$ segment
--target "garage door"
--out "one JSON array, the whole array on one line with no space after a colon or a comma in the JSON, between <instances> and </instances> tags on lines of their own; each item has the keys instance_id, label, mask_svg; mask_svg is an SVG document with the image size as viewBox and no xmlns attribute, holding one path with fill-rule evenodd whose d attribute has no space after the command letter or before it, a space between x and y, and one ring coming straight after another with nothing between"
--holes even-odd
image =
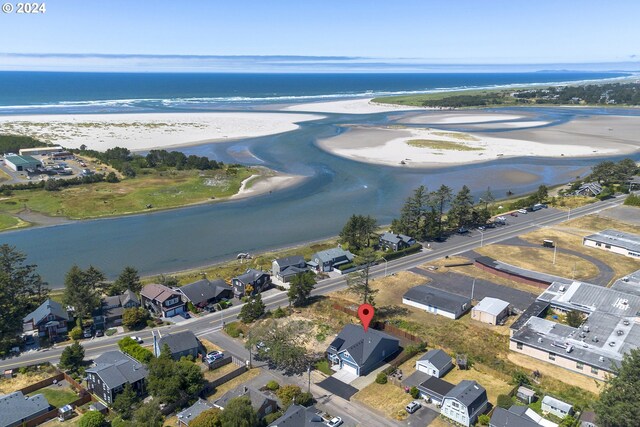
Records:
<instances>
[{"instance_id":1,"label":"garage door","mask_svg":"<svg viewBox=\"0 0 640 427\"><path fill-rule=\"evenodd\" d=\"M357 376L358 374L357 367L356 367L345 362L343 362L342 369L354 374L355 375Z\"/></svg>"}]
</instances>

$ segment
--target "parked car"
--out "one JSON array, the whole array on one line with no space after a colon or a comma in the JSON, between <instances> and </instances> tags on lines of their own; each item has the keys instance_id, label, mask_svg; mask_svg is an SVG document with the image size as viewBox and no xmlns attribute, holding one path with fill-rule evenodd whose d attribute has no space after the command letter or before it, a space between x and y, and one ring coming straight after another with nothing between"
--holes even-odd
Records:
<instances>
[{"instance_id":1,"label":"parked car","mask_svg":"<svg viewBox=\"0 0 640 427\"><path fill-rule=\"evenodd\" d=\"M131 336L131 340L132 339L138 343L138 344L142 344L144 342L143 339L137 336Z\"/></svg>"},{"instance_id":2,"label":"parked car","mask_svg":"<svg viewBox=\"0 0 640 427\"><path fill-rule=\"evenodd\" d=\"M412 414L416 412L421 406L421 404L417 401L412 401L412 402L408 404L405 408L406 411L410 414Z\"/></svg>"},{"instance_id":3,"label":"parked car","mask_svg":"<svg viewBox=\"0 0 640 427\"><path fill-rule=\"evenodd\" d=\"M91 328L86 328L83 333L83 337L86 338L91 338L93 336L93 332Z\"/></svg>"},{"instance_id":4,"label":"parked car","mask_svg":"<svg viewBox=\"0 0 640 427\"><path fill-rule=\"evenodd\" d=\"M527 214L527 210L525 209L518 209L518 212L522 214Z\"/></svg>"},{"instance_id":5,"label":"parked car","mask_svg":"<svg viewBox=\"0 0 640 427\"><path fill-rule=\"evenodd\" d=\"M210 352L206 355L205 360L210 363L223 358L224 356L223 352L219 351L213 351L211 352Z\"/></svg>"},{"instance_id":6,"label":"parked car","mask_svg":"<svg viewBox=\"0 0 640 427\"><path fill-rule=\"evenodd\" d=\"M478 230L483 231L484 231L486 227L484 226L480 226L479 225Z\"/></svg>"},{"instance_id":7,"label":"parked car","mask_svg":"<svg viewBox=\"0 0 640 427\"><path fill-rule=\"evenodd\" d=\"M190 314L187 312L183 312L179 314L179 315L185 319L187 319L191 318Z\"/></svg>"},{"instance_id":8,"label":"parked car","mask_svg":"<svg viewBox=\"0 0 640 427\"><path fill-rule=\"evenodd\" d=\"M516 212L512 212L511 211L510 216L517 217L518 217L518 214Z\"/></svg>"},{"instance_id":9,"label":"parked car","mask_svg":"<svg viewBox=\"0 0 640 427\"><path fill-rule=\"evenodd\" d=\"M498 221L504 221L502 222L506 221L506 217L504 216L499 216L495 219Z\"/></svg>"},{"instance_id":10,"label":"parked car","mask_svg":"<svg viewBox=\"0 0 640 427\"><path fill-rule=\"evenodd\" d=\"M96 330L95 336L98 337L102 337L104 335L104 331L100 329Z\"/></svg>"},{"instance_id":11,"label":"parked car","mask_svg":"<svg viewBox=\"0 0 640 427\"><path fill-rule=\"evenodd\" d=\"M466 227L461 227L456 231L460 234L463 234L468 233L468 229L464 228Z\"/></svg>"},{"instance_id":12,"label":"parked car","mask_svg":"<svg viewBox=\"0 0 640 427\"><path fill-rule=\"evenodd\" d=\"M339 417L334 417L329 421L327 422L327 426L332 427L337 427L342 425L343 423L342 419Z\"/></svg>"}]
</instances>

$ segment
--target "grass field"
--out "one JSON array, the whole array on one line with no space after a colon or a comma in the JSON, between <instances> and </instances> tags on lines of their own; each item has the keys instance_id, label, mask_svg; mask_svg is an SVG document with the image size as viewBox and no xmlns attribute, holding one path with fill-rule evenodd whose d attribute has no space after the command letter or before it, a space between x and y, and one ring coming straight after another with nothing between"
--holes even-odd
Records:
<instances>
[{"instance_id":1,"label":"grass field","mask_svg":"<svg viewBox=\"0 0 640 427\"><path fill-rule=\"evenodd\" d=\"M226 374L238 368L237 364L229 363L219 368L212 370L206 369L204 372L204 376L205 380L210 381L217 379Z\"/></svg>"},{"instance_id":2,"label":"grass field","mask_svg":"<svg viewBox=\"0 0 640 427\"><path fill-rule=\"evenodd\" d=\"M215 393L209 396L206 400L213 401L219 398L227 392L256 377L261 373L261 369L257 368L254 368L223 384L216 388Z\"/></svg>"},{"instance_id":3,"label":"grass field","mask_svg":"<svg viewBox=\"0 0 640 427\"><path fill-rule=\"evenodd\" d=\"M487 392L487 399L495 406L497 402L497 396L501 394L508 394L514 386L507 382L511 379L505 375L499 375L495 372L489 370L481 364L475 364L471 369L465 370L460 370L455 367L447 373L443 379L453 384L457 384L463 380L475 380L485 388Z\"/></svg>"},{"instance_id":4,"label":"grass field","mask_svg":"<svg viewBox=\"0 0 640 427\"><path fill-rule=\"evenodd\" d=\"M351 399L362 403L392 419L400 420L404 420L408 415L404 408L409 403L413 400L410 394L404 392L401 388L390 383L384 384L378 384L374 382L353 395Z\"/></svg>"},{"instance_id":5,"label":"grass field","mask_svg":"<svg viewBox=\"0 0 640 427\"><path fill-rule=\"evenodd\" d=\"M376 98L372 100L373 102L380 103L394 104L412 106L422 106L425 101L441 100L442 99L453 96L462 96L489 95L504 92L504 90L465 90L463 91L451 91L425 94L411 95L406 95L387 97ZM519 88L514 88L509 90L512 91Z\"/></svg>"},{"instance_id":6,"label":"grass field","mask_svg":"<svg viewBox=\"0 0 640 427\"><path fill-rule=\"evenodd\" d=\"M252 175L255 171L249 168L203 171L173 171L155 172L130 179L125 179L118 183L108 183L104 182L70 187L57 191L46 191L42 189L14 191L12 196L0 200L0 230L17 225L1 217L16 214L26 209L50 216L74 219L82 219L121 215L172 208L224 198L236 194L243 180Z\"/></svg>"},{"instance_id":7,"label":"grass field","mask_svg":"<svg viewBox=\"0 0 640 427\"><path fill-rule=\"evenodd\" d=\"M19 390L31 384L33 384L48 378L54 375L53 372L42 371L40 372L31 372L24 374L18 374L10 379L0 379L0 394L8 394L15 391Z\"/></svg>"},{"instance_id":8,"label":"grass field","mask_svg":"<svg viewBox=\"0 0 640 427\"><path fill-rule=\"evenodd\" d=\"M484 149L477 147L472 147L459 142L451 141L436 140L422 139L414 139L407 141L407 144L414 147L423 148L427 148L441 150L466 151L481 151Z\"/></svg>"},{"instance_id":9,"label":"grass field","mask_svg":"<svg viewBox=\"0 0 640 427\"><path fill-rule=\"evenodd\" d=\"M515 266L536 271L568 278L573 278L579 280L586 280L597 275L599 271L597 267L592 263L578 256L557 252L555 265L553 262L554 250L547 248L538 248L493 244L479 248L475 251L481 254Z\"/></svg>"},{"instance_id":10,"label":"grass field","mask_svg":"<svg viewBox=\"0 0 640 427\"><path fill-rule=\"evenodd\" d=\"M28 395L31 396L38 394L43 394L49 403L51 405L59 408L74 401L78 399L78 395L69 388L65 387L58 387L57 385L53 385L34 391Z\"/></svg>"}]
</instances>

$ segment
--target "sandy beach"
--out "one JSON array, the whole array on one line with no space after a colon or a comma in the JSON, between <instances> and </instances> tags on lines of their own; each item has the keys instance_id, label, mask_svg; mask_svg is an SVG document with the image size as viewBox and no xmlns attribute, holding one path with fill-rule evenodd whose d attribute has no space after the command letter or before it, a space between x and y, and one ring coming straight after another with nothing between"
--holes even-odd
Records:
<instances>
[{"instance_id":1,"label":"sandy beach","mask_svg":"<svg viewBox=\"0 0 640 427\"><path fill-rule=\"evenodd\" d=\"M500 132L468 133L430 128L352 126L343 134L317 142L320 147L336 155L361 162L404 167L432 167L483 162L499 159L517 157L582 157L627 154L637 151L640 147L640 135L635 131L640 125L640 117L612 116L594 116L554 126L523 129L518 128L545 124L546 122L530 122L514 121L513 130ZM479 123L480 118L476 112L465 118L462 114L456 114L458 123ZM496 116L484 115L485 119L496 120ZM454 118L448 118L446 123L452 123ZM520 120L515 115L512 120Z\"/></svg>"},{"instance_id":2,"label":"sandy beach","mask_svg":"<svg viewBox=\"0 0 640 427\"><path fill-rule=\"evenodd\" d=\"M297 123L323 118L319 115L286 113L250 112L203 112L201 113L162 113L126 114L55 115L0 116L0 133L27 135L49 142L62 145L69 148L77 148L84 143L88 148L102 151L116 146L125 147L133 151L186 145L276 134L297 129Z\"/></svg>"},{"instance_id":3,"label":"sandy beach","mask_svg":"<svg viewBox=\"0 0 640 427\"><path fill-rule=\"evenodd\" d=\"M283 110L300 112L331 113L362 114L366 114L401 111L421 110L417 107L402 106L398 105L373 103L371 99L356 99L354 100L347 100L311 103L291 105L283 108Z\"/></svg>"},{"instance_id":4,"label":"sandy beach","mask_svg":"<svg viewBox=\"0 0 640 427\"><path fill-rule=\"evenodd\" d=\"M243 181L239 190L236 194L230 197L230 199L240 199L260 195L287 188L301 183L306 178L302 176L282 174L265 169L265 175L256 174L251 176Z\"/></svg>"}]
</instances>

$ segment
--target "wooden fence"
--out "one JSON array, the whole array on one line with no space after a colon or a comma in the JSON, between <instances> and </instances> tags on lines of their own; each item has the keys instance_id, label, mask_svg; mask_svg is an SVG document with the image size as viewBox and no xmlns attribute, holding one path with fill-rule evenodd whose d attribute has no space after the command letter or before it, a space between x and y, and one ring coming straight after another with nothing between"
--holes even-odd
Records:
<instances>
[{"instance_id":1,"label":"wooden fence","mask_svg":"<svg viewBox=\"0 0 640 427\"><path fill-rule=\"evenodd\" d=\"M59 373L33 384L31 384L19 390L25 395L37 390L48 386L54 383L54 381L60 381L65 379L65 374L61 372Z\"/></svg>"}]
</instances>

